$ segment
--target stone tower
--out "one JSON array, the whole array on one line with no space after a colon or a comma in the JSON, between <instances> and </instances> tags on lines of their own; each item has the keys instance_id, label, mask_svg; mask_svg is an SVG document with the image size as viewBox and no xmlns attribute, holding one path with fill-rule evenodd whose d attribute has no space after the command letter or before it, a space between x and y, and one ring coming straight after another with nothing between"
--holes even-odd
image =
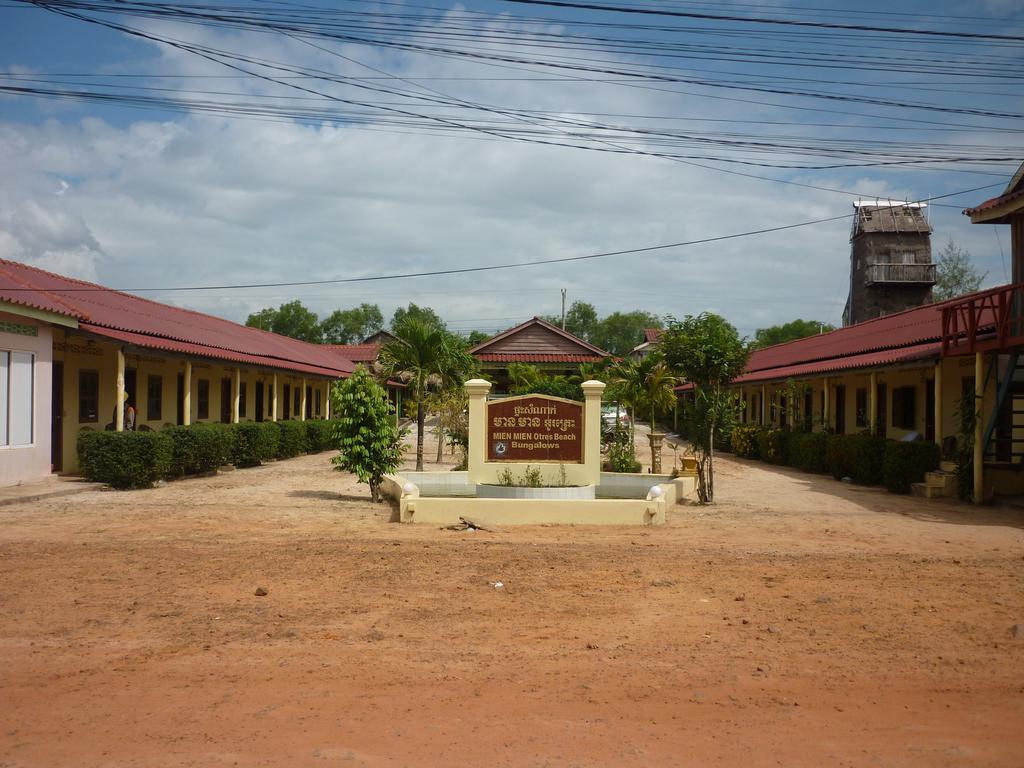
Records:
<instances>
[{"instance_id":1,"label":"stone tower","mask_svg":"<svg viewBox=\"0 0 1024 768\"><path fill-rule=\"evenodd\" d=\"M855 213L851 236L850 288L843 319L845 326L930 303L937 270L932 260L930 238L931 228L926 215L927 208L925 203L877 202L856 201L854 205Z\"/></svg>"}]
</instances>

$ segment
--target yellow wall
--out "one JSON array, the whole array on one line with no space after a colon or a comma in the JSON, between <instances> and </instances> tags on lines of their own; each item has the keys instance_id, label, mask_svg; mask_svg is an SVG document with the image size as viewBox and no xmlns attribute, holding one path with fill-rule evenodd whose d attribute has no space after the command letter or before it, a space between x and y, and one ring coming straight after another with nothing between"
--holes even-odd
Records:
<instances>
[{"instance_id":1,"label":"yellow wall","mask_svg":"<svg viewBox=\"0 0 1024 768\"><path fill-rule=\"evenodd\" d=\"M875 370L877 384L886 384L886 433L889 438L900 439L915 430L924 439L926 432L927 382L935 377L935 361L930 361L920 366L904 368L894 366ZM864 387L870 395L871 383L871 371L859 371L810 379L796 380L798 384L811 386L813 394L813 430L818 431L824 428L821 419L822 393L827 381L830 390L828 427L835 429L836 425L836 387L845 385L845 433L856 433L867 429L866 425L858 426L856 420L857 390ZM944 358L941 362L941 429L936 424L936 443L946 436L956 436L959 430L958 412L964 379L974 378L974 356ZM912 385L915 389L915 409L913 430L893 426L893 390ZM786 382L766 382L767 422L779 427L779 411L770 407L786 390ZM745 419L748 423L758 423L753 396L761 393L761 383L733 387L747 396ZM989 377L984 403L984 413L989 415L994 406L996 394L994 377ZM880 415L883 410L880 403L877 409ZM800 407L804 402L800 396Z\"/></svg>"},{"instance_id":2,"label":"yellow wall","mask_svg":"<svg viewBox=\"0 0 1024 768\"><path fill-rule=\"evenodd\" d=\"M101 431L112 422L116 399L117 353L119 345L54 328L54 361L64 363L63 379L64 385L63 473L78 471L76 444L78 434L83 427ZM186 358L154 352L134 351L125 354L125 367L136 369L136 427L144 425L156 430L177 423L177 375L185 372ZM217 423L221 421L221 379L232 379L237 367L230 364L192 358L191 395L191 423ZM255 385L261 381L264 385L264 420L271 420L272 398L269 389L274 377L274 370L242 367L239 380L247 385L245 411L239 413L239 421L255 421L257 417L255 406ZM93 422L82 422L79 410L79 371L96 370L99 375L99 399L97 419ZM162 376L162 406L159 418L149 419L147 411L147 389L149 375ZM313 418L317 417L315 410L315 390L320 389L320 418L324 416L328 380L307 378L305 383L313 387ZM209 410L206 418L199 419L198 389L201 378L209 381ZM302 385L303 377L278 370L278 388L288 383L293 391ZM283 396L279 393L277 419L284 419ZM292 408L291 419L299 417Z\"/></svg>"}]
</instances>

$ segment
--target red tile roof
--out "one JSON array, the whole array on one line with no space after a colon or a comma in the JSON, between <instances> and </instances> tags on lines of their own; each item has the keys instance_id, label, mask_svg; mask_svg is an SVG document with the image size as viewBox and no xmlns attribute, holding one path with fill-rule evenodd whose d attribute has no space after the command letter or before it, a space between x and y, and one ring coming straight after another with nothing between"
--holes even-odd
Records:
<instances>
[{"instance_id":1,"label":"red tile roof","mask_svg":"<svg viewBox=\"0 0 1024 768\"><path fill-rule=\"evenodd\" d=\"M938 357L942 349L942 308L963 301L967 296L923 306L821 334L757 350L752 353L744 374L732 383L737 384L805 377L842 371ZM992 318L983 315L981 329L992 325ZM676 389L684 391L691 385L684 385Z\"/></svg>"},{"instance_id":2,"label":"red tile roof","mask_svg":"<svg viewBox=\"0 0 1024 768\"><path fill-rule=\"evenodd\" d=\"M964 210L962 213L968 216L973 216L998 207L1004 204L1024 197L1024 188L1016 191L1001 195L983 202L977 206Z\"/></svg>"},{"instance_id":3,"label":"red tile roof","mask_svg":"<svg viewBox=\"0 0 1024 768\"><path fill-rule=\"evenodd\" d=\"M663 329L656 329L652 328L650 329L644 329L644 341L647 343L653 343L657 341L663 332Z\"/></svg>"},{"instance_id":4,"label":"red tile roof","mask_svg":"<svg viewBox=\"0 0 1024 768\"><path fill-rule=\"evenodd\" d=\"M369 362L376 361L383 344L373 343L374 344L323 345L325 349L329 349L339 354L344 358L353 362Z\"/></svg>"},{"instance_id":5,"label":"red tile roof","mask_svg":"<svg viewBox=\"0 0 1024 768\"><path fill-rule=\"evenodd\" d=\"M78 319L81 329L140 346L333 377L349 374L355 365L339 353L320 346L249 327L218 317L160 303L94 284L61 276L12 261L0 260L0 300L57 313Z\"/></svg>"}]
</instances>

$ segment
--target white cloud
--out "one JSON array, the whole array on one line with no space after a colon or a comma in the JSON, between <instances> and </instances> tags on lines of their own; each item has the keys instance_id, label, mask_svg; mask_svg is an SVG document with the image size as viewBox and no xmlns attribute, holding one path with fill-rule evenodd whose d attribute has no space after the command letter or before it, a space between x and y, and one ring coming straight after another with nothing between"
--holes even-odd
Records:
<instances>
[{"instance_id":1,"label":"white cloud","mask_svg":"<svg viewBox=\"0 0 1024 768\"><path fill-rule=\"evenodd\" d=\"M138 121L121 128L94 117L74 124L53 119L40 126L0 123L0 196L0 255L122 288L304 281L478 266L572 256L703 238L846 214L852 198L727 175L665 160L534 145L469 136L396 133L359 127L251 121L192 116L170 121ZM672 250L529 268L432 278L324 286L162 294L158 298L241 320L251 311L297 298L322 314L365 301L379 302L386 315L410 301L435 307L455 328L503 328L536 314L558 312L561 287L569 288L569 299L593 302L601 313L636 308L680 316L709 309L723 313L744 331L800 316L838 323L848 280L848 222L840 222ZM485 92L482 85L443 85L463 97L564 112L685 113L693 101L637 89L546 87L517 81ZM256 55L367 75L366 70L291 41L282 42L263 36L228 36L191 28L180 35L239 46ZM936 249L951 235L976 254L995 282L994 238L976 233L956 210L934 209ZM924 194L901 177L879 174L806 178L807 183L909 197ZM405 74L466 72L465 66L384 55L348 46L346 55ZM177 51L163 51L162 72L224 73L223 69ZM235 79L216 88L282 92L277 86ZM717 106L718 117L740 114L736 107Z\"/></svg>"}]
</instances>

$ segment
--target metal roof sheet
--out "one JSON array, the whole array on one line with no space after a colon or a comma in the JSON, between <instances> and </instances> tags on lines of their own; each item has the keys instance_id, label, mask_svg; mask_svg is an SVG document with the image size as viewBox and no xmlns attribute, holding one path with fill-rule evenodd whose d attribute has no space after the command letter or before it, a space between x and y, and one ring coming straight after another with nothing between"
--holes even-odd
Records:
<instances>
[{"instance_id":1,"label":"metal roof sheet","mask_svg":"<svg viewBox=\"0 0 1024 768\"><path fill-rule=\"evenodd\" d=\"M538 326L545 329L587 351L602 358L608 356L607 352L564 330L536 316L527 321L493 336L470 349L469 353L481 359L480 353L488 347L498 342L523 331L531 326Z\"/></svg>"},{"instance_id":2,"label":"metal roof sheet","mask_svg":"<svg viewBox=\"0 0 1024 768\"><path fill-rule=\"evenodd\" d=\"M807 363L778 367L745 373L732 383L741 385L759 381L794 378L821 374L930 358L936 358L940 355L942 345L939 341L918 344L907 347L865 353Z\"/></svg>"},{"instance_id":3,"label":"metal roof sheet","mask_svg":"<svg viewBox=\"0 0 1024 768\"><path fill-rule=\"evenodd\" d=\"M324 348L331 350L339 354L346 359L355 362L370 362L376 360L383 345L381 344L351 344L347 345L337 344L323 345Z\"/></svg>"},{"instance_id":4,"label":"metal roof sheet","mask_svg":"<svg viewBox=\"0 0 1024 768\"><path fill-rule=\"evenodd\" d=\"M0 299L71 316L90 326L91 331L114 337L109 331L119 331L132 335L131 343L166 350L170 342L203 348L202 356L241 361L238 355L261 359L261 365L300 370L318 369L328 375L346 374L354 370L354 364L339 353L320 346L249 327L218 317L157 302L83 281L72 279L12 261L0 260Z\"/></svg>"}]
</instances>

